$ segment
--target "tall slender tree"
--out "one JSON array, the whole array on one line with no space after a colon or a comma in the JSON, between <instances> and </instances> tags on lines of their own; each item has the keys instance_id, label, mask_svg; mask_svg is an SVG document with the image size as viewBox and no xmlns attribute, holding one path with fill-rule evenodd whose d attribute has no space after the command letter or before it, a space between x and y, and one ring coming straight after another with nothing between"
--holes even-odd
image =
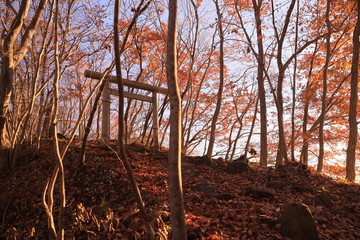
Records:
<instances>
[{"instance_id":1,"label":"tall slender tree","mask_svg":"<svg viewBox=\"0 0 360 240\"><path fill-rule=\"evenodd\" d=\"M277 41L277 57L276 55L278 70L278 75L276 93L277 98L276 100L277 106L278 132L279 139L278 148L276 160L276 165L280 165L283 161L287 162L288 160L287 154L285 133L283 116L284 118L284 111L283 88L285 77L285 71L287 67L283 62L283 50L286 34L287 34L291 16L296 2L296 0L291 0L289 7L286 13L286 15L282 29L280 33L276 25L274 1L271 1L272 11L272 18L275 36Z\"/></svg>"},{"instance_id":2,"label":"tall slender tree","mask_svg":"<svg viewBox=\"0 0 360 240\"><path fill-rule=\"evenodd\" d=\"M349 181L355 181L356 150L357 138L358 131L357 114L358 89L358 82L359 54L360 42L359 44L360 28L360 1L358 0L357 3L357 19L356 24L353 35L353 51L351 73L351 90L349 112L349 127L350 125L348 148L347 147L346 168L346 179Z\"/></svg>"},{"instance_id":3,"label":"tall slender tree","mask_svg":"<svg viewBox=\"0 0 360 240\"><path fill-rule=\"evenodd\" d=\"M54 29L54 41L55 45L54 49L55 63L55 72L53 86L54 90L53 105L53 117L52 124L53 132L52 130L54 142L53 143L55 156L58 162L58 166L60 174L60 190L59 190L61 198L60 199L59 214L58 221L58 225L57 240L63 240L65 231L64 230L65 226L64 225L64 218L66 203L65 173L63 163L63 156L61 156L57 134L58 133L57 128L58 117L59 95L59 83L61 75L60 72L61 64L60 66L59 49L58 33L59 29L58 23L59 17L59 1L55 0L55 6Z\"/></svg>"},{"instance_id":4,"label":"tall slender tree","mask_svg":"<svg viewBox=\"0 0 360 240\"><path fill-rule=\"evenodd\" d=\"M210 134L208 147L206 156L210 164L213 152L215 142L217 121L220 113L222 102L223 93L224 85L224 36L222 14L220 9L219 2L218 0L214 0L218 20L217 25L218 26L220 42L219 47L219 87L217 95L217 99L216 106L212 120L211 126L211 130Z\"/></svg>"},{"instance_id":5,"label":"tall slender tree","mask_svg":"<svg viewBox=\"0 0 360 240\"><path fill-rule=\"evenodd\" d=\"M303 164L308 165L308 163L309 139L310 139L308 127L309 114L310 98L310 92L313 85L312 79L313 71L314 66L315 56L318 51L318 45L316 42L314 49L310 62L309 71L307 75L307 81L306 86L303 93L304 109L302 121L302 126L303 144L302 146L300 159Z\"/></svg>"},{"instance_id":6,"label":"tall slender tree","mask_svg":"<svg viewBox=\"0 0 360 240\"><path fill-rule=\"evenodd\" d=\"M260 129L261 133L260 142L260 166L265 167L267 166L267 157L268 153L267 146L267 114L266 99L264 83L264 74L265 62L263 44L262 22L261 18L261 14L262 0L258 1L254 0L252 1L254 10L256 25L257 41L258 53L258 57L257 59L259 64L258 65L257 74L258 86L260 105L260 125L261 125Z\"/></svg>"},{"instance_id":7,"label":"tall slender tree","mask_svg":"<svg viewBox=\"0 0 360 240\"><path fill-rule=\"evenodd\" d=\"M322 103L321 108L321 112L319 126L319 153L317 169L318 172L321 172L323 168L324 154L324 127L325 117L327 105L327 98L328 76L328 70L330 61L331 51L331 31L330 12L331 0L327 0L326 3L326 17L325 21L326 21L327 30L329 33L326 38L326 53L325 64L323 70L323 78L322 85L323 83L322 92L322 97L321 101Z\"/></svg>"},{"instance_id":8,"label":"tall slender tree","mask_svg":"<svg viewBox=\"0 0 360 240\"><path fill-rule=\"evenodd\" d=\"M128 159L125 151L124 130L124 87L122 78L121 65L121 60L120 62L121 55L125 50L125 46L126 46L131 29L132 29L141 13L142 13L146 10L150 3L150 2L145 3L145 0L141 0L138 6L135 10L134 16L128 27L126 34L124 38L121 46L120 47L119 32L119 20L120 4L120 0L116 0L114 8L114 39L115 61L116 73L118 86L119 100L119 118L118 135L119 155L123 164L124 164L126 171L140 211L144 222L147 228L149 239L155 239L155 233L148 220L146 212L144 203L136 180L133 173L132 168Z\"/></svg>"},{"instance_id":9,"label":"tall slender tree","mask_svg":"<svg viewBox=\"0 0 360 240\"><path fill-rule=\"evenodd\" d=\"M169 195L170 211L171 215L172 239L177 240L183 240L187 239L183 198L182 192L181 165L181 147L182 149L181 136L182 121L181 112L181 100L178 83L177 68L177 53L176 49L177 27L177 11L178 5L177 0L169 0L169 9L168 26L166 68L170 105L170 135L168 163Z\"/></svg>"},{"instance_id":10,"label":"tall slender tree","mask_svg":"<svg viewBox=\"0 0 360 240\"><path fill-rule=\"evenodd\" d=\"M298 60L297 56L295 56L294 61L293 77L292 88L292 100L291 121L291 161L295 161L295 131L296 127L295 120L296 95L297 75L297 66ZM296 18L295 23L295 52L297 52L298 46L299 25L300 4L300 0L297 0Z\"/></svg>"},{"instance_id":11,"label":"tall slender tree","mask_svg":"<svg viewBox=\"0 0 360 240\"><path fill-rule=\"evenodd\" d=\"M240 24L245 34L246 39L248 44L251 51L255 55L257 62L257 77L258 93L260 104L260 166L265 167L267 166L268 149L268 145L267 134L268 136L267 127L267 108L265 88L265 80L264 76L265 72L265 64L264 39L262 22L261 13L263 2L262 0L253 0L252 4L255 20L256 27L256 31L257 39L256 37L257 52L253 45L251 36L248 32L245 26L241 12L241 2L237 0L235 6L237 15L240 21Z\"/></svg>"}]
</instances>

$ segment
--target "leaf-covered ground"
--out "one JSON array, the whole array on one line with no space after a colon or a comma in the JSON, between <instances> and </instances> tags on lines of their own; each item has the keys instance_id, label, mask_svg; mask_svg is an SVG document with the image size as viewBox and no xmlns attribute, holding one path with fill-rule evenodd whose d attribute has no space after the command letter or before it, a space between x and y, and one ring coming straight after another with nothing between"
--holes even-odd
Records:
<instances>
[{"instance_id":1,"label":"leaf-covered ground","mask_svg":"<svg viewBox=\"0 0 360 240\"><path fill-rule=\"evenodd\" d=\"M200 163L198 158L183 158L183 185L188 239L288 239L279 233L280 226L277 221L285 204L296 202L302 202L308 205L314 217L321 239L360 239L360 185L340 183L319 175L308 174L295 166L284 168L279 171L271 169L260 169L252 165L249 170L241 174L229 174L224 171L224 165L219 161L211 167ZM128 182L124 168L112 151L94 144L89 144L87 154L87 165L80 171L76 169L76 162L79 157L79 147L73 146L65 158L67 204L65 233L66 239L147 239L144 225ZM13 172L1 173L0 178L0 239L47 239L47 223L42 202L42 194L46 181L51 175L55 163L50 146L36 153L32 151L23 151L20 161L24 164ZM157 233L157 239L168 239L171 231L167 195L167 186L166 153L154 154L144 147L136 145L127 146L128 155L141 191L152 225ZM58 188L55 188L55 205L58 206ZM325 196L328 202L319 200L319 196ZM56 216L58 209L55 207L54 211Z\"/></svg>"}]
</instances>

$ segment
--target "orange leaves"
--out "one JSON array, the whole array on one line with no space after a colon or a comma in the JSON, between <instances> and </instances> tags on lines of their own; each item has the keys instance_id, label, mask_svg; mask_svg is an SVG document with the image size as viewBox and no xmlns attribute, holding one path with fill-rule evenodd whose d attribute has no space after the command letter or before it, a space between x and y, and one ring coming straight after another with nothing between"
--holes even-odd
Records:
<instances>
[{"instance_id":1,"label":"orange leaves","mask_svg":"<svg viewBox=\"0 0 360 240\"><path fill-rule=\"evenodd\" d=\"M278 171L256 168L240 175L233 175L223 172L220 167L215 167L183 161L183 187L186 212L186 222L188 229L188 238L213 240L226 239L283 239L276 221L280 215L282 206L292 201L302 201L308 205L315 218L322 239L358 239L360 232L358 221L360 190L360 185L337 183L320 175L302 176L289 169L281 176ZM80 239L147 239L144 227L128 184L125 171L110 151L93 144L88 144L88 163L82 171L74 172L73 161L65 161L65 166L69 171L67 178L67 188L68 196L66 237ZM50 145L49 148L41 150L38 160L32 162L24 168L16 170L9 175L1 177L0 188L9 193L21 193L21 198L15 197L8 209L6 217L9 234L17 234L18 237L32 234L40 239L46 239L47 235L45 218L40 214L42 207L38 198L43 188L44 172L50 173L48 154L52 149ZM167 192L166 153L154 155L145 148L137 145L128 145L127 149L137 179L155 231L165 240L169 237L171 230ZM231 200L219 199L205 194L195 187L202 182L209 182L219 194L229 193L235 197ZM320 191L326 191L335 204L331 209L314 205L313 197ZM273 191L275 195L274 199L262 198L243 193L250 187L257 189L267 189ZM76 145L66 159L70 160L76 157ZM31 183L31 192L19 182L27 184ZM342 170L334 166L334 173ZM13 226L18 226L16 230Z\"/></svg>"},{"instance_id":2,"label":"orange leaves","mask_svg":"<svg viewBox=\"0 0 360 240\"><path fill-rule=\"evenodd\" d=\"M188 225L192 225L198 227L203 224L208 224L210 221L210 219L202 216L198 216L191 214L187 214L186 217L186 224Z\"/></svg>"},{"instance_id":3,"label":"orange leaves","mask_svg":"<svg viewBox=\"0 0 360 240\"><path fill-rule=\"evenodd\" d=\"M213 235L211 235L207 237L206 240L220 240L224 238L219 237L221 236Z\"/></svg>"}]
</instances>

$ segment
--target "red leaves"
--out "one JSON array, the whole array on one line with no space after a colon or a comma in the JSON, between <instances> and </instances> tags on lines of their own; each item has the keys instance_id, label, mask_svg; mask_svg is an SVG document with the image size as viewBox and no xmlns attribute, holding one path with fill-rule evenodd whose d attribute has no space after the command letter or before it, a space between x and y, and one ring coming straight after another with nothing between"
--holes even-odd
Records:
<instances>
[{"instance_id":1,"label":"red leaves","mask_svg":"<svg viewBox=\"0 0 360 240\"><path fill-rule=\"evenodd\" d=\"M207 237L206 240L221 240L222 238L218 236L214 235L211 235Z\"/></svg>"},{"instance_id":2,"label":"red leaves","mask_svg":"<svg viewBox=\"0 0 360 240\"><path fill-rule=\"evenodd\" d=\"M226 174L219 168L184 161L183 166L183 186L186 214L186 222L190 239L284 239L279 233L278 218L284 205L290 202L300 200L308 205L313 215L322 239L358 239L360 235L360 190L359 185L337 183L318 175L305 176L295 172L287 172L281 175L276 171L256 169L253 165L251 170L242 174ZM126 174L122 166L111 153L104 149L89 145L88 164L82 171L75 172L71 163L76 156L77 149L74 147L65 162L68 196L66 237L78 239L146 239L146 232L128 184ZM47 237L46 221L40 199L46 176L52 173L47 156L51 149L41 151L41 157L8 176L1 176L0 188L15 196L6 213L6 232L2 232L0 236L10 239L21 238L33 235L41 239ZM139 147L129 146L130 161L133 166L151 222L160 239L168 239L171 231L168 202L166 156L159 158ZM315 197L324 192L334 203L334 207L315 206ZM205 182L215 194L210 194L198 186ZM259 190L273 193L274 197L257 196ZM225 199L216 197L230 194L234 198ZM31 184L31 191L25 187ZM17 193L21 194L21 198L17 197Z\"/></svg>"}]
</instances>

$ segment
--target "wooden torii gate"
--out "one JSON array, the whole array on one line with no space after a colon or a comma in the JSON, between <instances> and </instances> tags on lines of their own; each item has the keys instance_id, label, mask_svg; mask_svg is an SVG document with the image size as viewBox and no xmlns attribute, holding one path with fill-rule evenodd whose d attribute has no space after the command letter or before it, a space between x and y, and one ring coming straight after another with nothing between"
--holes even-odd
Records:
<instances>
[{"instance_id":1,"label":"wooden torii gate","mask_svg":"<svg viewBox=\"0 0 360 240\"><path fill-rule=\"evenodd\" d=\"M145 90L153 92L151 97L144 95L137 94L124 91L124 97L130 98L143 101L150 102L153 104L153 128L153 146L154 150L159 150L159 130L158 107L158 93L168 95L168 89L144 83L129 80L122 78L123 85L126 86ZM103 106L102 119L102 138L107 145L110 141L110 95L114 95L118 96L118 90L110 88L110 83L117 83L117 79L116 76L109 75L105 80L105 86L104 86L102 102ZM98 72L89 70L85 70L84 75L86 77L99 80L103 77L103 73Z\"/></svg>"}]
</instances>

